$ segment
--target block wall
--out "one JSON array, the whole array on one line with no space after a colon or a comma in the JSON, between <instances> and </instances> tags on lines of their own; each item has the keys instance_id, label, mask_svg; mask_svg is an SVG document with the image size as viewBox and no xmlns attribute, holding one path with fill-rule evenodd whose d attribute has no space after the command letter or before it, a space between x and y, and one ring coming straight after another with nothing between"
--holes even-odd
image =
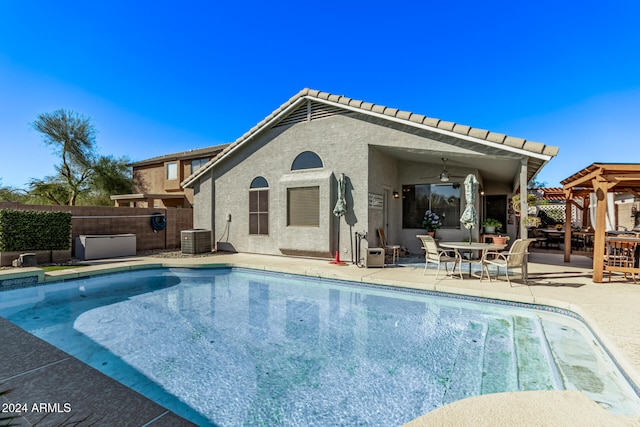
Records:
<instances>
[{"instance_id":1,"label":"block wall","mask_svg":"<svg viewBox=\"0 0 640 427\"><path fill-rule=\"evenodd\" d=\"M80 235L126 234L131 233L136 235L136 247L138 251L162 249L179 249L181 244L180 231L193 228L193 209L161 208L144 208L80 206L40 205L28 205L16 203L0 202L0 209L32 210L43 211L70 211L72 215L72 245L75 245L75 238ZM160 213L166 216L166 229L155 232L151 226L151 214Z\"/></svg>"}]
</instances>

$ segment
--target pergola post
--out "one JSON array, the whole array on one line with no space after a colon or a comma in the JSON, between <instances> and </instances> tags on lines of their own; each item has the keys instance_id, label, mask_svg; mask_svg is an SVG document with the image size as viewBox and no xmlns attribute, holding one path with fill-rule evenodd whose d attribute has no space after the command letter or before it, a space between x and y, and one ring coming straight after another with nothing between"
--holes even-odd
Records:
<instances>
[{"instance_id":1,"label":"pergola post","mask_svg":"<svg viewBox=\"0 0 640 427\"><path fill-rule=\"evenodd\" d=\"M572 217L573 196L570 192L565 198L565 216L564 249L564 262L570 262L571 248L571 243L572 221L571 223Z\"/></svg>"},{"instance_id":2,"label":"pergola post","mask_svg":"<svg viewBox=\"0 0 640 427\"><path fill-rule=\"evenodd\" d=\"M593 281L597 283L602 283L603 279L604 269L605 241L606 229L607 195L608 189L606 181L597 178L593 180L593 188L597 199L596 212L596 220L594 236Z\"/></svg>"}]
</instances>

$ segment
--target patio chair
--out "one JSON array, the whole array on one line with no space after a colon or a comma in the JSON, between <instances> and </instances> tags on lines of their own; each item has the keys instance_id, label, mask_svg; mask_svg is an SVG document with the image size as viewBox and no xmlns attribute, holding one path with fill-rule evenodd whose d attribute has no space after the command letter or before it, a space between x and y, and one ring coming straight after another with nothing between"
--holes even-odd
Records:
<instances>
[{"instance_id":1,"label":"patio chair","mask_svg":"<svg viewBox=\"0 0 640 427\"><path fill-rule=\"evenodd\" d=\"M633 270L637 265L637 242L615 241L607 241L606 246L607 253L605 255L604 260L605 266L620 267L630 270L628 271L623 271L625 279L627 279L627 274L631 274L634 285L636 282L635 272ZM612 270L608 270L608 281L611 282L611 276Z\"/></svg>"},{"instance_id":2,"label":"patio chair","mask_svg":"<svg viewBox=\"0 0 640 427\"><path fill-rule=\"evenodd\" d=\"M548 240L546 234L542 231L536 228L537 229L534 229L535 242L539 248L542 248L543 244L548 248Z\"/></svg>"},{"instance_id":3,"label":"patio chair","mask_svg":"<svg viewBox=\"0 0 640 427\"><path fill-rule=\"evenodd\" d=\"M497 267L496 280L499 275L500 268L504 268L508 283L511 285L509 274L509 269L519 268L521 270L524 283L527 284L527 279L526 268L524 265L529 245L537 239L516 239L513 243L509 251L505 252L486 251L483 255L481 261L482 270L481 271L480 280L482 281L485 270L491 282L491 276L489 270L489 266L493 266Z\"/></svg>"},{"instance_id":4,"label":"patio chair","mask_svg":"<svg viewBox=\"0 0 640 427\"><path fill-rule=\"evenodd\" d=\"M459 274L459 278L463 278L461 269L462 261L460 254L455 250L453 257L446 251L439 248L436 241L432 236L424 235L416 235L421 240L425 254L425 268L423 272L424 276L430 263L437 264L437 270L435 278L437 279L439 274L440 269L443 263L447 274L448 274L448 263L453 262L454 264L451 272L452 278L455 273L456 266L458 266Z\"/></svg>"},{"instance_id":5,"label":"patio chair","mask_svg":"<svg viewBox=\"0 0 640 427\"><path fill-rule=\"evenodd\" d=\"M399 252L402 245L389 245L386 240L385 233L383 228L376 229L380 240L381 247L385 249L385 254L391 253L393 263L394 265L399 257Z\"/></svg>"}]
</instances>

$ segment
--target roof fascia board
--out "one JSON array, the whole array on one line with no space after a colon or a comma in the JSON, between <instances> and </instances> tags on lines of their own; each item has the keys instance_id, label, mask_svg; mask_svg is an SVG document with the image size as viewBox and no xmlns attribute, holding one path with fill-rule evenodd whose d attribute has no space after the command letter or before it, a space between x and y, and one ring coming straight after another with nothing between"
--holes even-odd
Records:
<instances>
[{"instance_id":1,"label":"roof fascia board","mask_svg":"<svg viewBox=\"0 0 640 427\"><path fill-rule=\"evenodd\" d=\"M400 124L413 126L414 127L442 134L448 136L484 145L489 147L512 152L521 155L538 158L542 160L549 161L553 156L534 153L526 150L508 146L466 135L426 125L368 110L343 104L336 102L310 96L307 95L306 98L329 105L341 107L345 109L364 114L370 115L378 118L395 122Z\"/></svg>"}]
</instances>

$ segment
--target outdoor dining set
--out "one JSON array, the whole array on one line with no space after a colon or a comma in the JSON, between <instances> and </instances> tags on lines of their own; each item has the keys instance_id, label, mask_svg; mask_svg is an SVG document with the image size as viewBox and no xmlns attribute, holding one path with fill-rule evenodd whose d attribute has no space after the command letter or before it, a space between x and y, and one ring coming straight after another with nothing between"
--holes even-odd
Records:
<instances>
[{"instance_id":1,"label":"outdoor dining set","mask_svg":"<svg viewBox=\"0 0 640 427\"><path fill-rule=\"evenodd\" d=\"M515 240L508 251L504 251L506 244L474 242L438 242L430 235L416 235L421 240L425 254L425 267L423 276L431 263L437 266L436 279L439 275L441 267L445 268L446 273L463 279L463 264L467 264L469 277L478 277L482 281L485 274L491 280L490 268L497 270L496 278L503 270L509 284L511 285L510 270L521 269L523 281L527 284L526 257L529 245L536 239L519 239ZM480 266L480 271L479 277L473 270L473 265ZM453 262L451 273L449 273L449 266Z\"/></svg>"}]
</instances>

